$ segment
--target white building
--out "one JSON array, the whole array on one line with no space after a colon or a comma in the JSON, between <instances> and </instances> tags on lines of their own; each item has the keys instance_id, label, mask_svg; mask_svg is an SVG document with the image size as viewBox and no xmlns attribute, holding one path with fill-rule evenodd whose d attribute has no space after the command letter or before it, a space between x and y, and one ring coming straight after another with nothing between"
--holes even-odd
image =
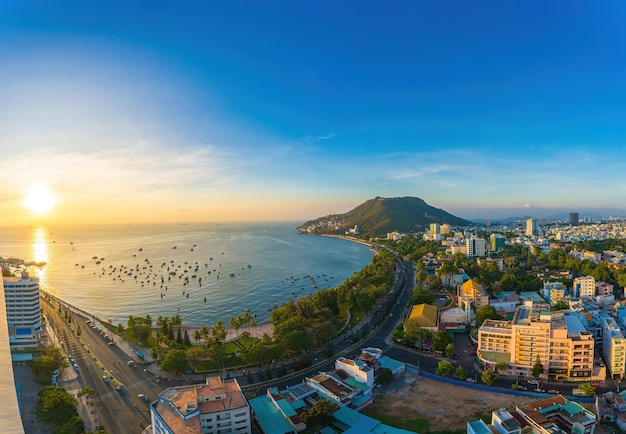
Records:
<instances>
[{"instance_id":1,"label":"white building","mask_svg":"<svg viewBox=\"0 0 626 434\"><path fill-rule=\"evenodd\" d=\"M466 240L466 255L471 258L476 257L485 256L487 252L487 242L485 239L472 236Z\"/></svg>"},{"instance_id":2,"label":"white building","mask_svg":"<svg viewBox=\"0 0 626 434\"><path fill-rule=\"evenodd\" d=\"M371 388L374 384L374 369L363 362L358 360L357 361L341 357L335 361L335 369L339 370L340 368L357 381L366 385Z\"/></svg>"},{"instance_id":3,"label":"white building","mask_svg":"<svg viewBox=\"0 0 626 434\"><path fill-rule=\"evenodd\" d=\"M591 276L582 276L574 279L573 286L573 292L575 296L582 298L586 297L590 298L595 296L596 285L595 282L595 278Z\"/></svg>"},{"instance_id":4,"label":"white building","mask_svg":"<svg viewBox=\"0 0 626 434\"><path fill-rule=\"evenodd\" d=\"M625 371L626 340L614 319L609 317L610 318L604 318L602 323L603 333L603 354L605 362L612 379L623 379Z\"/></svg>"},{"instance_id":5,"label":"white building","mask_svg":"<svg viewBox=\"0 0 626 434\"><path fill-rule=\"evenodd\" d=\"M3 277L4 294L10 343L12 350L23 350L37 347L39 333L41 332L41 311L40 304L39 283L38 279L29 277L25 270L20 277Z\"/></svg>"},{"instance_id":6,"label":"white building","mask_svg":"<svg viewBox=\"0 0 626 434\"><path fill-rule=\"evenodd\" d=\"M223 380L219 377L211 377L206 379L206 384L174 387L169 388L160 393L156 401L150 405L152 429L153 434L194 434L251 433L251 421L250 408L236 380Z\"/></svg>"}]
</instances>

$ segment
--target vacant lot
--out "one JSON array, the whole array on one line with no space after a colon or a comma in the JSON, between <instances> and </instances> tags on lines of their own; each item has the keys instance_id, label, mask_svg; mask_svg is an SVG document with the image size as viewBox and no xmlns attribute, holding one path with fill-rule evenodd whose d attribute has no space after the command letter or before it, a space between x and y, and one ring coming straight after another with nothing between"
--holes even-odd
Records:
<instances>
[{"instance_id":1,"label":"vacant lot","mask_svg":"<svg viewBox=\"0 0 626 434\"><path fill-rule=\"evenodd\" d=\"M375 402L362 411L366 414L390 425L421 433L432 432L466 432L466 422L478 419L483 416L489 416L487 422L489 423L492 410L504 407L510 409L514 409L516 405L522 405L534 401L534 398L521 397L502 393L491 393L460 386L456 386L406 373L395 378L390 385L375 389L377 394Z\"/></svg>"}]
</instances>

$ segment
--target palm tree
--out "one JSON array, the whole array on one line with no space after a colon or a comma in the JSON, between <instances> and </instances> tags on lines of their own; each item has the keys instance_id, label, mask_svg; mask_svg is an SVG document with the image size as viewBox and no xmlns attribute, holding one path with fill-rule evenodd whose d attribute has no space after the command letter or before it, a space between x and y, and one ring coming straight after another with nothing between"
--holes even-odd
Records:
<instances>
[{"instance_id":1,"label":"palm tree","mask_svg":"<svg viewBox=\"0 0 626 434\"><path fill-rule=\"evenodd\" d=\"M236 337L239 338L238 331L241 325L239 317L233 317L235 316L231 317L230 318L230 323L229 321L230 328L235 330L236 332Z\"/></svg>"}]
</instances>

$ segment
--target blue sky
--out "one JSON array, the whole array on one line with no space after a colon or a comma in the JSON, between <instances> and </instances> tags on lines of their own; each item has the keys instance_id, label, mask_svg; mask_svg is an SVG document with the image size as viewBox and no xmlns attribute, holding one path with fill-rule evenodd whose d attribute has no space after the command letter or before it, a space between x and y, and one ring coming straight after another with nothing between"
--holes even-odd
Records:
<instances>
[{"instance_id":1,"label":"blue sky","mask_svg":"<svg viewBox=\"0 0 626 434\"><path fill-rule=\"evenodd\" d=\"M5 215L17 206L32 183L48 185L58 200L53 214L58 221L114 221L303 220L346 211L374 196L413 196L465 218L494 218L518 215L547 216L566 211L625 216L626 183L622 181L626 132L626 5L621 2L460 1L406 2L192 2L36 2L5 1L0 4L0 148L5 157L0 160L0 210ZM28 216L12 213L18 223Z\"/></svg>"}]
</instances>

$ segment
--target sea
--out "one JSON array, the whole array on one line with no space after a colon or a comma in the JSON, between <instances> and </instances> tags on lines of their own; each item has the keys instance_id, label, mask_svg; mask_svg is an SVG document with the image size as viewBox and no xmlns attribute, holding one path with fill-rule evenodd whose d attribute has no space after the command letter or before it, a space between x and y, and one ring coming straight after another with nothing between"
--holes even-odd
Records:
<instances>
[{"instance_id":1,"label":"sea","mask_svg":"<svg viewBox=\"0 0 626 434\"><path fill-rule=\"evenodd\" d=\"M221 319L227 326L231 317L242 315L247 307L259 323L269 320L270 311L287 301L311 294L318 290L337 286L371 262L373 253L367 246L344 239L297 234L297 222L281 223L227 223L123 225L68 227L0 228L0 257L47 263L43 266L27 266L29 275L40 279L40 288L105 321L125 325L129 316L181 316L184 325L191 327L210 326Z\"/></svg>"}]
</instances>

